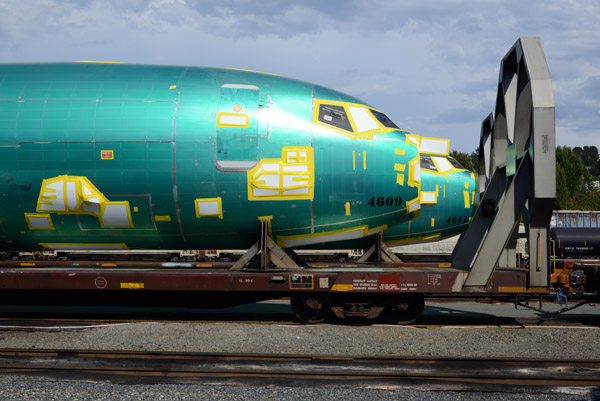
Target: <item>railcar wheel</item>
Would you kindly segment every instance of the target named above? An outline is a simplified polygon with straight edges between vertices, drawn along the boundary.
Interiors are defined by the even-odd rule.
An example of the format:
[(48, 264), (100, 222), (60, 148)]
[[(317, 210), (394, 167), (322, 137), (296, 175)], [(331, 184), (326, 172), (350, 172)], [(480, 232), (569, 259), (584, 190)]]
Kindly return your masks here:
[(332, 312), (326, 301), (326, 296), (319, 294), (298, 294), (291, 296), (291, 302), (290, 300), (291, 307), (294, 313), (299, 320), (304, 323), (320, 323), (328, 320), (332, 316)]
[(424, 307), (424, 296), (421, 294), (403, 294), (401, 295), (392, 296), (382, 313), (382, 317), (392, 324), (411, 324), (416, 322), (422, 314)]

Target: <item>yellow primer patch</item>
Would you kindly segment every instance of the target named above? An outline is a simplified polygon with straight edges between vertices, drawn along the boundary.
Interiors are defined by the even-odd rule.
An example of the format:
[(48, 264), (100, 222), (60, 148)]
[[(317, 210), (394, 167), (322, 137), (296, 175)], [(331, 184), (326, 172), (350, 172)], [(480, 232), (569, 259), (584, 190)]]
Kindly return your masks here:
[(100, 63), (117, 64), (122, 64), (123, 62), (105, 61), (101, 61), (83, 60), (74, 61), (74, 62), (79, 63)]
[(363, 154), (363, 169), (365, 170), (367, 169), (366, 156), (366, 151), (364, 151)]
[(51, 215), (46, 213), (24, 213), (26, 221), (30, 230), (56, 230), (52, 222)]
[(171, 221), (171, 217), (169, 216), (155, 216), (154, 218), (155, 222), (169, 222)]
[(195, 209), (197, 218), (214, 216), (220, 218), (218, 219), (223, 219), (222, 200), (220, 196), (215, 198), (201, 198), (195, 199)]
[(121, 282), (120, 284), (120, 288), (123, 289), (144, 289), (144, 283), (133, 283)]
[(419, 211), (421, 206), (419, 201), (419, 197), (416, 198), (407, 202), (406, 204), (408, 213)]
[(87, 177), (79, 176), (63, 175), (43, 180), (37, 204), (36, 211), (52, 213), (78, 215), (92, 215), (98, 217), (102, 228), (129, 228), (133, 227), (130, 208), (128, 201), (109, 201), (94, 185)]
[(168, 88), (172, 90), (173, 89), (177, 88), (177, 85), (172, 85)]
[(315, 173), (313, 148), (308, 146), (304, 147), (296, 147), (290, 146), (282, 148), (282, 155), (280, 159), (263, 159), (253, 168), (247, 172), (248, 200), (258, 201), (263, 200), (291, 200), (314, 199), (314, 183)]
[(272, 214), (268, 216), (259, 216), (258, 219), (260, 221), (267, 221), (268, 230), (268, 234), (271, 238), (273, 237), (272, 232), (272, 228), (271, 221), (273, 218)]
[(351, 203), (349, 202), (345, 202), (345, 215), (347, 216), (351, 216)]
[(437, 234), (429, 235), (419, 236), (411, 238), (405, 238), (405, 239), (385, 241), (386, 244), (390, 246), (399, 246), (406, 245), (414, 243), (418, 243), (426, 241), (428, 242), (432, 242), (440, 240), (443, 238), (440, 233), (435, 233)]
[(402, 186), (404, 185), (404, 178), (405, 178), (404, 174), (402, 174), (398, 173), (397, 176), (396, 183)]
[(425, 137), (420, 137), (420, 152), (428, 154), (434, 154), (438, 155), (447, 156), (449, 153), (450, 140), (448, 139), (433, 138)]
[(438, 195), (437, 191), (419, 191), (419, 203), (422, 205), (429, 205), (436, 204)]
[(277, 236), (277, 243), (281, 248), (313, 244), (322, 242), (341, 241), (351, 239), (362, 238), (374, 234), (378, 232), (382, 232), (388, 228), (387, 225), (379, 226), (371, 229), (366, 225), (360, 225), (358, 226), (344, 229), (314, 233), (303, 234), (287, 236)]
[(129, 228), (133, 227), (132, 218), (128, 201), (115, 201), (111, 202), (106, 202), (100, 205), (100, 210), (101, 208), (99, 219), (100, 223), (103, 228), (122, 228), (127, 227)]
[(39, 245), (46, 249), (66, 251), (64, 250), (82, 250), (86, 251), (103, 250), (125, 250), (129, 249), (125, 243), (39, 243)]
[(420, 150), (420, 135), (414, 134), (407, 134), (406, 137), (406, 145), (408, 146), (412, 144), (412, 145), (417, 146)]
[(431, 218), (431, 227), (433, 228), (435, 225), (435, 218)]
[(411, 187), (416, 187), (420, 190), (421, 179), (420, 176), (420, 157), (418, 156), (409, 161), (408, 184)]
[(400, 171), (404, 172), (406, 168), (406, 165), (404, 164), (400, 164), (396, 163), (394, 166), (394, 170), (396, 171)]
[(353, 284), (334, 284), (331, 289), (331, 291), (353, 291)]
[(250, 119), (249, 115), (242, 113), (219, 112), (217, 116), (217, 127), (228, 128), (249, 128), (250, 124)]
[(353, 159), (353, 170), (357, 169), (356, 168), (356, 156), (355, 151), (352, 151)]
[(464, 192), (463, 190), (464, 198), (464, 207), (467, 209), (471, 208), (470, 207), (470, 196), (469, 191), (465, 190)]
[(407, 150), (395, 148), (394, 152), (396, 153), (394, 154), (401, 155), (405, 155), (406, 151)]

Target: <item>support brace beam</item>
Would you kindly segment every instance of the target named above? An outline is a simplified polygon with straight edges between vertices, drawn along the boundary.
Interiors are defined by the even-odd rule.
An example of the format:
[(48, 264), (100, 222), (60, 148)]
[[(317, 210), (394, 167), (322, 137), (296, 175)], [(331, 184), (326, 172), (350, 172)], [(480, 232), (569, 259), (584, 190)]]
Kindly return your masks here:
[[(259, 240), (231, 267), (231, 270), (241, 270), (247, 268), (266, 270), (271, 268), (290, 270), (298, 270), (303, 268), (297, 263), (271, 239), (268, 234), (268, 221), (261, 221), (261, 235)], [(252, 265), (258, 258), (258, 265), (254, 266)]]
[(368, 261), (376, 262), (378, 263), (382, 262), (393, 263), (402, 263), (401, 259), (383, 242), (383, 233), (376, 233), (376, 239), (375, 244), (364, 253), (358, 261), (358, 263), (364, 263)]

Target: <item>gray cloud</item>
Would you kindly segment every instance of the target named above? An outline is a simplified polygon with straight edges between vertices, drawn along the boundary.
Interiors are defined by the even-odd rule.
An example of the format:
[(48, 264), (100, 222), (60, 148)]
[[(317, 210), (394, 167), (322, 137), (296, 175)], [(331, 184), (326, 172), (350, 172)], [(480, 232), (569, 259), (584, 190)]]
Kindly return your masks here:
[(383, 0), (376, 3), (354, 0), (288, 2), (273, 0), (256, 1), (244, 0), (207, 1), (193, 0), (0, 0), (0, 62), (47, 61), (66, 61), (84, 59), (109, 60), (139, 63), (234, 67), (271, 72), (320, 84), (350, 93), (385, 111), (401, 126), (427, 136), (450, 137), (454, 146), (470, 152), (478, 142), (480, 121), (493, 109), (500, 60), (518, 36), (541, 36), (552, 75), (557, 111), (558, 144), (599, 145), (598, 118), (600, 60), (600, 5), (593, 1), (544, 2), (452, 0), (443, 2), (425, 1), (411, 3)]

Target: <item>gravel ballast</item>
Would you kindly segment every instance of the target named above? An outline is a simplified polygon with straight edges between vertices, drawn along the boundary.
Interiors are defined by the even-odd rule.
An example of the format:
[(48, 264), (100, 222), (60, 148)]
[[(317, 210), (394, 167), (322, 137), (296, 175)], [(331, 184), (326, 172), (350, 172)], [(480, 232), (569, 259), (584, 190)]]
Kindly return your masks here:
[(288, 325), (237, 323), (163, 323), (141, 322), (85, 329), (66, 329), (54, 332), (5, 331), (0, 334), (0, 347), (6, 348), (121, 350), (256, 353), (331, 355), (483, 357), (517, 357), (583, 359), (600, 359), (600, 329), (585, 327), (527, 327), (523, 328), (463, 327), (420, 328), (391, 326), (350, 326), (326, 324), (312, 325)]
[[(600, 359), (600, 328), (596, 326), (513, 326), (509, 327), (477, 326), (408, 327), (404, 326), (328, 324), (308, 325), (280, 323), (272, 324), (266, 316), (264, 322), (138, 322), (86, 328), (52, 328), (46, 331), (16, 330), (0, 330), (0, 348), (31, 349), (115, 350), (275, 354), (310, 354), (314, 355), (365, 356), (519, 357), (534, 358)], [(177, 400), (206, 399), (257, 400), (261, 399), (306, 400), (376, 400), (409, 399), (437, 400), (454, 399), (461, 400), (494, 399), (535, 400), (587, 400), (600, 399), (600, 390), (582, 388), (564, 389), (559, 392), (550, 389), (507, 393), (497, 392), (486, 393), (449, 391), (430, 391), (426, 388), (348, 388), (332, 386), (320, 387), (268, 387), (232, 385), (187, 385), (183, 384), (127, 385), (54, 380), (6, 375), (0, 377), (0, 399), (23, 400), (61, 399), (84, 400), (124, 399), (128, 400), (173, 399)], [(429, 313), (448, 312), (454, 306), (440, 304), (429, 308)], [(514, 312), (508, 307), (503, 311), (491, 306), (492, 310), (507, 314)], [(464, 305), (464, 310), (479, 309), (481, 305)], [(522, 318), (522, 311), (515, 311)]]

